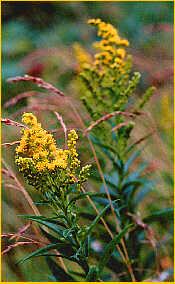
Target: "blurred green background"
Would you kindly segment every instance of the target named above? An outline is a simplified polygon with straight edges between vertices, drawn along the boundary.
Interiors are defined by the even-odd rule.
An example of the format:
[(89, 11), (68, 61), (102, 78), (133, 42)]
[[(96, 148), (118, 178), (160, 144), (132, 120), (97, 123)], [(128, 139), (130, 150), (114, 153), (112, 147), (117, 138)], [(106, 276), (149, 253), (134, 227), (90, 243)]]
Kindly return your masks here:
[[(22, 100), (16, 105), (6, 108), (5, 103), (18, 94), (32, 90), (39, 91), (37, 87), (30, 83), (17, 83), (11, 84), (6, 82), (7, 78), (25, 74), (41, 77), (70, 96), (73, 102), (77, 104), (82, 117), (86, 118), (83, 107), (81, 106), (74, 81), (78, 70), (78, 65), (72, 48), (73, 42), (77, 42), (93, 54), (94, 50), (91, 45), (97, 39), (95, 30), (86, 24), (89, 18), (99, 18), (112, 24), (117, 28), (121, 37), (127, 38), (130, 42), (128, 53), (133, 55), (133, 71), (138, 71), (143, 75), (136, 95), (141, 96), (146, 88), (152, 85), (157, 86), (157, 91), (150, 101), (146, 108), (151, 117), (147, 124), (156, 130), (156, 135), (150, 138), (148, 146), (144, 150), (139, 162), (146, 159), (148, 163), (147, 174), (152, 175), (156, 186), (155, 192), (148, 196), (141, 205), (143, 212), (153, 212), (173, 205), (173, 70), (173, 2), (166, 1), (160, 2), (107, 2), (103, 1), (95, 2), (72, 1), (68, 2), (61, 1), (57, 2), (9, 2), (2, 2), (2, 117), (10, 118), (20, 122), (19, 110), (38, 103), (33, 98)], [(2, 257), (2, 281), (52, 281), (49, 277), (49, 271), (44, 260), (39, 258), (16, 267), (15, 262), (37, 248), (33, 246), (13, 248), (8, 254)], [(7, 187), (3, 185), (2, 196), (2, 233), (16, 232), (25, 224), (24, 220), (16, 215), (33, 213), (21, 193)], [(172, 225), (167, 223), (154, 228), (160, 243), (164, 241), (164, 247), (161, 251), (162, 267), (169, 263), (168, 269), (172, 269), (173, 246)], [(11, 126), (2, 126), (2, 143), (19, 140), (20, 134), (19, 130)], [(55, 110), (62, 114), (69, 127), (78, 127), (77, 123), (60, 101)], [(14, 146), (10, 148), (4, 147), (2, 154), (20, 179), (23, 182), (14, 165)], [(44, 127), (57, 128), (56, 120), (49, 111), (45, 111), (41, 120)], [(136, 140), (145, 135), (145, 129), (140, 123), (134, 133), (133, 139)], [(80, 151), (84, 161), (93, 159), (90, 155), (83, 153), (83, 146), (80, 144)], [(34, 201), (38, 198), (37, 193), (29, 191)], [(2, 176), (3, 184), (9, 183), (8, 177)], [(4, 241), (3, 249), (9, 244)]]

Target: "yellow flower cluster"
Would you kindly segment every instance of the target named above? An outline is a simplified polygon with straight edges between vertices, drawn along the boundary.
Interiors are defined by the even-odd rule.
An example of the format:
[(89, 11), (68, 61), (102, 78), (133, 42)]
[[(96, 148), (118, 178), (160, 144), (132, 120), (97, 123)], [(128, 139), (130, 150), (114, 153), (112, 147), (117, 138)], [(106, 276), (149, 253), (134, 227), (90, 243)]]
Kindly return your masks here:
[(116, 29), (110, 24), (104, 22), (100, 20), (102, 19), (90, 19), (88, 22), (88, 24), (92, 24), (98, 27), (99, 31), (98, 32), (98, 36), (100, 36), (110, 43), (115, 43), (113, 44), (127, 46), (129, 45), (129, 42), (125, 39), (121, 40)]
[(56, 147), (56, 143), (52, 135), (42, 128), (40, 123), (38, 123), (36, 117), (31, 113), (23, 113), (22, 121), (31, 127), (23, 130), (23, 135), (21, 139), (20, 144), (16, 149), (16, 163), (19, 169), (19, 171), (23, 173), (24, 177), (26, 177), (29, 184), (34, 186), (43, 193), (46, 198), (48, 198), (47, 193), (50, 192), (57, 192), (58, 195), (69, 187), (72, 183), (77, 183), (79, 189), (82, 183), (86, 181), (89, 174), (88, 171), (90, 166), (87, 166), (81, 170), (79, 170), (79, 174), (76, 179), (77, 170), (80, 168), (80, 162), (78, 159), (78, 154), (76, 150), (76, 146), (78, 138), (78, 136), (75, 130), (71, 130), (69, 134), (68, 133), (67, 149), (65, 150)]
[[(65, 169), (67, 166), (68, 152), (67, 150), (57, 149), (55, 141), (51, 134), (49, 134), (44, 130), (42, 128), (40, 123), (37, 123), (36, 117), (31, 113), (24, 113), (22, 120), (24, 122), (32, 128), (23, 130), (23, 135), (19, 145), (16, 149), (17, 156), (16, 163), (23, 163), (23, 167), (26, 167), (31, 159), (33, 166), (37, 171), (42, 172), (48, 170), (54, 170), (56, 167)], [(25, 157), (19, 157), (22, 153)]]
[(90, 67), (92, 63), (92, 59), (90, 54), (86, 51), (77, 43), (76, 42), (73, 46), (74, 50), (80, 66), (80, 68), (88, 68)]
[(96, 48), (101, 50), (101, 52), (95, 55), (96, 60), (95, 60), (94, 64), (98, 67), (102, 66), (100, 65), (105, 65), (109, 66), (109, 64), (111, 68), (117, 68), (122, 70), (122, 68), (124, 64), (123, 60), (124, 60), (126, 52), (124, 48), (128, 46), (129, 44), (128, 40), (120, 38), (117, 31), (111, 24), (107, 23), (104, 22), (99, 19), (92, 19), (87, 22), (97, 27), (98, 29), (98, 36), (100, 36), (104, 39), (99, 42), (95, 43), (94, 45)]
[(74, 176), (75, 174), (75, 170), (80, 167), (80, 162), (77, 157), (78, 157), (78, 155), (76, 151), (76, 144), (78, 139), (78, 135), (77, 135), (75, 130), (71, 130), (69, 134), (68, 135), (68, 144), (67, 142), (69, 155), (70, 171), (70, 175), (68, 176), (71, 176), (71, 182), (75, 182)]

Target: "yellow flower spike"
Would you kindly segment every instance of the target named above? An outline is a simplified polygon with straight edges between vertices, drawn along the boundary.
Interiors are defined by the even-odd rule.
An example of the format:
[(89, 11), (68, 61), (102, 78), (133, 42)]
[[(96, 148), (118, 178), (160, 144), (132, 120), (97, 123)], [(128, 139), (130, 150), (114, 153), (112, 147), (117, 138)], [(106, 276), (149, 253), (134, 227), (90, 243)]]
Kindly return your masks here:
[(23, 122), (30, 126), (33, 126), (37, 124), (37, 120), (35, 116), (31, 113), (24, 113), (22, 119)]
[(119, 48), (118, 50), (117, 48), (117, 53), (120, 57), (122, 59), (126, 58), (125, 57), (126, 52), (123, 48)]
[(36, 165), (37, 170), (40, 172), (41, 172), (46, 169), (46, 167), (47, 163), (45, 162), (38, 162)]
[(121, 45), (128, 47), (129, 45), (129, 41), (125, 39), (121, 40), (120, 41), (118, 44)]
[(73, 46), (75, 53), (76, 56), (79, 62), (80, 66), (80, 68), (85, 68), (87, 69), (91, 67), (92, 61), (91, 55), (80, 46), (79, 44), (75, 43)]
[(65, 169), (67, 166), (67, 160), (68, 158), (67, 151), (61, 150), (63, 149), (59, 149), (56, 151), (55, 162), (55, 166), (59, 166), (57, 167)]
[(89, 19), (88, 22), (88, 24), (92, 24), (97, 25), (101, 23), (101, 20), (99, 19)]
[[(95, 59), (93, 65), (90, 70), (92, 70), (93, 66), (98, 73), (99, 77), (103, 71), (111, 66), (112, 69), (118, 69), (120, 75), (124, 72), (123, 68), (125, 64), (124, 60), (126, 53), (125, 49), (129, 44), (129, 42), (125, 39), (121, 39), (119, 35), (117, 30), (110, 24), (104, 22), (99, 19), (91, 19), (87, 22), (90, 24), (95, 25), (98, 30), (98, 36), (102, 36), (102, 40), (94, 44), (95, 48), (96, 48), (102, 51), (100, 53), (95, 54)], [(83, 66), (81, 61), (81, 66)], [(118, 61), (121, 60), (121, 62)]]
[[(24, 134), (21, 139), (20, 145), (17, 147), (16, 152), (18, 154), (23, 154), (32, 159), (35, 169), (40, 172), (48, 170), (53, 170), (57, 167), (62, 168), (66, 168), (67, 164), (67, 152), (64, 153), (64, 150), (56, 148), (56, 144), (54, 139), (52, 135), (47, 133), (46, 130), (42, 129), (41, 124), (37, 123), (37, 119), (33, 114), (29, 113), (24, 113), (23, 118), (22, 118), (25, 123), (31, 126), (31, 129), (28, 129), (23, 132)], [(25, 161), (20, 160), (21, 162)]]
[(34, 153), (33, 158), (34, 160), (38, 160), (40, 156), (40, 155), (39, 151), (38, 153)]
[(71, 130), (69, 134), (68, 135), (68, 142), (67, 142), (69, 154), (70, 164), (71, 175), (72, 174), (74, 175), (76, 169), (80, 167), (80, 161), (77, 159), (78, 155), (76, 151), (76, 145), (78, 138), (78, 136), (75, 130)]
[[(20, 171), (26, 177), (29, 184), (33, 186), (44, 194), (47, 199), (47, 193), (50, 189), (54, 193), (59, 189), (59, 192), (64, 189), (65, 185), (72, 184), (77, 182), (76, 174), (76, 170), (80, 167), (80, 162), (78, 159), (78, 154), (76, 150), (76, 145), (78, 138), (78, 136), (75, 130), (71, 130), (68, 136), (67, 150), (61, 149), (56, 147), (56, 143), (52, 135), (47, 133), (46, 130), (42, 129), (41, 124), (37, 123), (37, 119), (33, 114), (29, 113), (30, 114), (25, 113), (23, 116), (23, 121), (27, 124), (31, 126), (31, 128), (23, 131), (23, 135), (21, 139), (20, 144), (16, 149), (16, 157), (15, 162)], [(55, 183), (52, 181), (56, 181)]]
[(55, 162), (51, 161), (53, 162), (47, 164), (47, 166), (48, 170), (53, 171), (54, 170), (56, 166)]

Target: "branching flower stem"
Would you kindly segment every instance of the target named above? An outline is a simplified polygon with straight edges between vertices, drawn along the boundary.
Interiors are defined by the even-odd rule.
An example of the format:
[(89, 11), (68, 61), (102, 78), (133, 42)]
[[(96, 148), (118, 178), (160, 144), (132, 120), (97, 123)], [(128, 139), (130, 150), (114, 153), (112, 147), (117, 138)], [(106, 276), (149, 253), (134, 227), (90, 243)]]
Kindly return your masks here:
[[(29, 81), (31, 81), (35, 83), (41, 88), (42, 88), (46, 89), (55, 93), (60, 97), (64, 98), (66, 103), (71, 107), (73, 111), (80, 123), (81, 127), (85, 130), (85, 126), (83, 121), (80, 116), (75, 107), (72, 103), (67, 96), (57, 89), (50, 84), (44, 81), (40, 78), (35, 77), (27, 75), (23, 77), (18, 76), (20, 77), (11, 78), (6, 81), (10, 82)], [(101, 178), (104, 184), (105, 188), (111, 207), (112, 214), (114, 215), (115, 220), (118, 233), (121, 231), (120, 227), (116, 218), (113, 205), (112, 206), (110, 195), (104, 178), (102, 170), (97, 157), (96, 154), (94, 147), (91, 140), (89, 136), (87, 134), (87, 138), (89, 143), (96, 162)], [(121, 250), (119, 250), (120, 253), (123, 259), (123, 260), (127, 266), (131, 276), (133, 282), (135, 282), (136, 281), (134, 275), (129, 259), (125, 244), (122, 238), (121, 242), (125, 255), (121, 254)], [(94, 201), (92, 201), (91, 206), (93, 202)], [(94, 208), (95, 204), (93, 207)], [(110, 235), (112, 238), (111, 234)]]

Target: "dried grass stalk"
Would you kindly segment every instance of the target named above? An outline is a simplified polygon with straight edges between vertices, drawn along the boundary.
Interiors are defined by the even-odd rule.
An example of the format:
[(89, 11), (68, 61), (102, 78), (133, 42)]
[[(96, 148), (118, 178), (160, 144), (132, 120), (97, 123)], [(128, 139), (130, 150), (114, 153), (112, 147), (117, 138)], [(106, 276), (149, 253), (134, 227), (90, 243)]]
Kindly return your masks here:
[(36, 84), (37, 84), (38, 87), (51, 91), (57, 94), (62, 97), (64, 97), (64, 94), (56, 88), (49, 83), (46, 82), (42, 79), (38, 77), (31, 76), (26, 74), (26, 75), (23, 76), (25, 77), (19, 76), (7, 79), (7, 82), (14, 82), (27, 81), (31, 81)]
[(113, 132), (114, 132), (121, 128), (121, 127), (125, 126), (130, 123), (130, 120), (127, 121), (119, 124), (110, 131)]
[(15, 142), (10, 142), (1, 144), (1, 146), (11, 146), (20, 144), (20, 141), (13, 141)]
[(8, 108), (8, 107), (13, 105), (17, 103), (19, 101), (25, 98), (27, 98), (33, 96), (40, 95), (41, 93), (33, 91), (28, 91), (30, 92), (27, 92), (19, 94), (5, 103), (4, 106), (4, 108)]
[(2, 118), (1, 119), (1, 123), (3, 123), (7, 125), (11, 125), (24, 128), (28, 128), (28, 127), (20, 123), (14, 121), (10, 119)]
[(56, 112), (54, 112), (57, 117), (58, 121), (59, 120), (62, 127), (64, 131), (65, 139), (65, 144), (67, 140), (67, 129), (65, 124), (62, 118), (62, 116), (61, 116)]
[(113, 117), (117, 115), (121, 115), (129, 117), (136, 117), (136, 114), (125, 112), (118, 111), (111, 113), (104, 116), (98, 120), (93, 124), (87, 128), (84, 132), (85, 135), (96, 126), (103, 122), (104, 121), (111, 118), (112, 117)]

